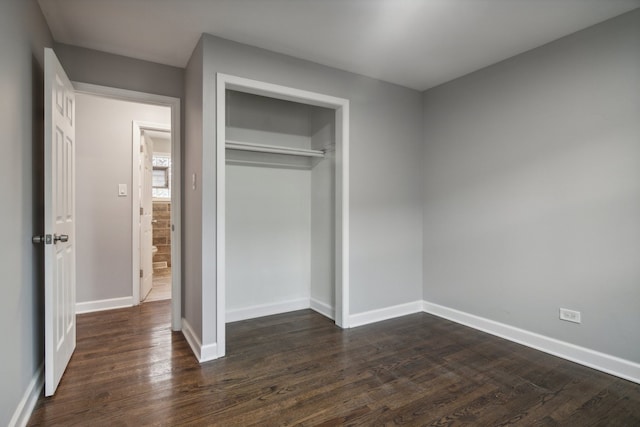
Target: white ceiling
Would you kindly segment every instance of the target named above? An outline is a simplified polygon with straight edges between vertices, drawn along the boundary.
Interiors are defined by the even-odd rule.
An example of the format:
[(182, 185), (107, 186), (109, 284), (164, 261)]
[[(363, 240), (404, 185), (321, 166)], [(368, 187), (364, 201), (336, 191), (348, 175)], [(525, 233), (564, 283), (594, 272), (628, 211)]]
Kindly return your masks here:
[(201, 33), (207, 33), (417, 89), (424, 90), (631, 10), (640, 6), (640, 0), (38, 0), (56, 41), (184, 68)]

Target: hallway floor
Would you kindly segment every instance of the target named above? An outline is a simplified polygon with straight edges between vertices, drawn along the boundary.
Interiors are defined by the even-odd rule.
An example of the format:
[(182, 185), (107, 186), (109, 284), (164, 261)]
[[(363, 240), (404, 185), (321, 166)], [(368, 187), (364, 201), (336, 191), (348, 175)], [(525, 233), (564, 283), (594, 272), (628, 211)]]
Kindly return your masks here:
[(158, 270), (154, 270), (153, 276), (152, 289), (144, 300), (145, 304), (146, 302), (162, 300), (171, 299), (171, 268), (169, 267)]

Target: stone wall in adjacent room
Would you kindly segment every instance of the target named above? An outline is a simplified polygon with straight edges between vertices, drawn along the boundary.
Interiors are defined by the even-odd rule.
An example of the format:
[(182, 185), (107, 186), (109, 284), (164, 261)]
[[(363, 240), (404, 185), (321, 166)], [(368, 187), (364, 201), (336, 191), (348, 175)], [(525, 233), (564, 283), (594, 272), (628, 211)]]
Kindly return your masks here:
[(153, 201), (153, 245), (157, 247), (158, 251), (153, 255), (153, 260), (154, 272), (166, 268), (171, 267), (171, 229), (170, 231), (171, 221), (170, 215), (171, 203), (168, 201)]

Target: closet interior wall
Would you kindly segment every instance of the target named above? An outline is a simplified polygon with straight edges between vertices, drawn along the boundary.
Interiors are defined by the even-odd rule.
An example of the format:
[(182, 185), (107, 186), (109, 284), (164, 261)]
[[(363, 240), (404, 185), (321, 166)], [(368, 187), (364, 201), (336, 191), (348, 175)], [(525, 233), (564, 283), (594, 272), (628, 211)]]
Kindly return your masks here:
[(318, 157), (226, 149), (226, 291), (227, 322), (312, 306), (322, 307), (325, 314), (333, 312), (335, 297), (335, 110), (240, 92), (226, 90), (226, 133), (227, 141), (324, 152), (324, 157)]

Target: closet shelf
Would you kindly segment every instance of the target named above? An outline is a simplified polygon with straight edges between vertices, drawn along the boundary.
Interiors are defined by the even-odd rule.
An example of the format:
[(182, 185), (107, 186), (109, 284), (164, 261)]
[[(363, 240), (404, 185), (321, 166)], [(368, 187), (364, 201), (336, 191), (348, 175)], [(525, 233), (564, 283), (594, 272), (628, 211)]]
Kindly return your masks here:
[(280, 146), (243, 142), (227, 140), (225, 146), (228, 149), (257, 152), (282, 154), (309, 157), (324, 157), (325, 155), (324, 151)]

